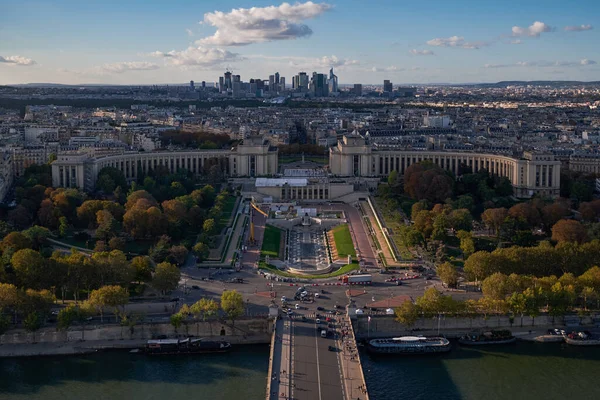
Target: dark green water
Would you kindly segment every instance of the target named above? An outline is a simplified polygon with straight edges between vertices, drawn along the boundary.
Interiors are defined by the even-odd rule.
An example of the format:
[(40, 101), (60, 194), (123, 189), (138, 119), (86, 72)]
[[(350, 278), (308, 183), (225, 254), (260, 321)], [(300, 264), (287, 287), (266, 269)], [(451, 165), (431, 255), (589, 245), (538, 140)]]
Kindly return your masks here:
[[(228, 354), (222, 354), (180, 357), (150, 357), (119, 352), (104, 353), (82, 356), (0, 359), (0, 400), (97, 400), (140, 400), (144, 399), (179, 400), (201, 399), (214, 400), (264, 399), (268, 360), (268, 346), (244, 346)], [(600, 348), (580, 348), (559, 344), (518, 343), (514, 345), (477, 348), (463, 348), (456, 344), (450, 354), (439, 356), (393, 357), (361, 355), (371, 400), (449, 400), (462, 399), (509, 400), (600, 399)]]
[(157, 356), (133, 355), (121, 352), (100, 353), (82, 356), (0, 359), (0, 400), (26, 399), (31, 400), (151, 400), (186, 400), (199, 399), (220, 400), (243, 399), (265, 399), (269, 352), (268, 345), (239, 347), (227, 354), (196, 355), (190, 356)]
[(376, 400), (427, 400), (431, 399), (440, 400), (470, 399), (501, 400), (572, 399), (583, 400), (600, 399), (600, 385), (597, 380), (600, 375), (600, 348), (585, 348), (553, 343), (544, 344), (519, 342), (513, 345), (474, 347), (460, 347), (457, 343), (450, 353), (443, 355), (421, 356), (372, 356), (363, 352), (361, 358), (371, 399)]

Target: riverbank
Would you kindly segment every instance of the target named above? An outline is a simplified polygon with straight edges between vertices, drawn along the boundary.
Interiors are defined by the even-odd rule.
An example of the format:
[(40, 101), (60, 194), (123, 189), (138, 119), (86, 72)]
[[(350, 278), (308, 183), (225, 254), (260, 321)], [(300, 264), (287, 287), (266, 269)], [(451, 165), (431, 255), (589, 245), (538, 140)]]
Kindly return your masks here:
[(12, 330), (0, 336), (0, 357), (19, 357), (53, 355), (84, 354), (107, 349), (129, 349), (143, 347), (148, 340), (160, 337), (173, 338), (194, 336), (214, 340), (225, 340), (235, 345), (242, 344), (267, 344), (271, 341), (272, 323), (266, 318), (238, 319), (234, 325), (227, 321), (193, 322), (175, 329), (171, 324), (161, 323), (141, 324), (131, 328), (118, 325), (106, 325), (90, 327), (74, 327), (64, 331), (58, 331), (54, 328), (44, 328), (34, 333), (18, 330)]

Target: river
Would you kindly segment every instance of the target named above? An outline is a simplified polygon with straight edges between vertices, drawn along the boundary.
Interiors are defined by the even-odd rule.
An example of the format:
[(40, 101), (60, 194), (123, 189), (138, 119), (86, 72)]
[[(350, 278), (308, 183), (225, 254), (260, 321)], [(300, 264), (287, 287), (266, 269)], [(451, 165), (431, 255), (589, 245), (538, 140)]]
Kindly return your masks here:
[[(0, 400), (114, 400), (166, 400), (208, 399), (213, 400), (244, 400), (264, 398), (269, 354), (268, 345), (242, 346), (227, 354), (184, 356), (156, 356), (134, 355), (123, 352), (111, 352), (77, 356), (0, 359)], [(568, 346), (564, 344), (542, 344), (520, 342), (514, 345), (471, 348), (456, 346), (446, 355), (420, 356), (372, 356), (363, 352), (362, 359), (371, 400), (451, 400), (464, 399), (509, 400), (600, 399), (600, 385), (596, 384), (600, 368), (600, 348), (585, 348)]]
[(219, 400), (242, 399), (264, 399), (268, 369), (269, 350), (267, 345), (240, 346), (230, 353), (182, 356), (149, 356), (124, 352), (110, 352), (76, 356), (0, 359), (0, 399), (5, 400), (149, 400), (181, 400), (202, 399)]
[(411, 356), (389, 356), (361, 354), (365, 376), (371, 400), (416, 400), (420, 399), (451, 400), (464, 399), (509, 400), (600, 399), (600, 387), (597, 383), (597, 378), (600, 371), (600, 348), (596, 347), (583, 348), (554, 343), (541, 344), (537, 343), (519, 342), (513, 345), (472, 347), (465, 347), (455, 344), (451, 352), (443, 355)]

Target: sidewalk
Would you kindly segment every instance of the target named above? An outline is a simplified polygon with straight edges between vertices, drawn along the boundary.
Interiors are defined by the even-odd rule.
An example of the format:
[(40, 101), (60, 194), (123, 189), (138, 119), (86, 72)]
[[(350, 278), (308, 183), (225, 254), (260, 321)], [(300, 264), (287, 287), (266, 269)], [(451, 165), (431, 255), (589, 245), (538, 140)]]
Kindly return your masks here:
[(272, 373), (270, 377), (271, 381), (271, 388), (268, 400), (283, 400), (281, 399), (291, 400), (292, 376), (293, 376), (291, 360), (290, 358), (291, 352), (291, 321), (286, 318), (277, 320), (275, 334), (275, 342), (271, 369)]
[(364, 377), (353, 330), (350, 320), (347, 316), (340, 317), (340, 331), (345, 334), (340, 335), (338, 342), (341, 350), (338, 354), (342, 368), (346, 398), (349, 400), (368, 400), (369, 398)]

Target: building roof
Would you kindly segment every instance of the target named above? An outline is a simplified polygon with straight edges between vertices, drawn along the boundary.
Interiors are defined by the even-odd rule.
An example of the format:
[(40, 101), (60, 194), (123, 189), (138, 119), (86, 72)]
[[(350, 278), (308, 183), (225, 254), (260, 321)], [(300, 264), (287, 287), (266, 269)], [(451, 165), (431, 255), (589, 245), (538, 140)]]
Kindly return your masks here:
[(292, 187), (305, 187), (308, 183), (308, 179), (304, 178), (257, 178), (255, 184), (256, 187), (280, 187), (286, 185), (286, 184)]

